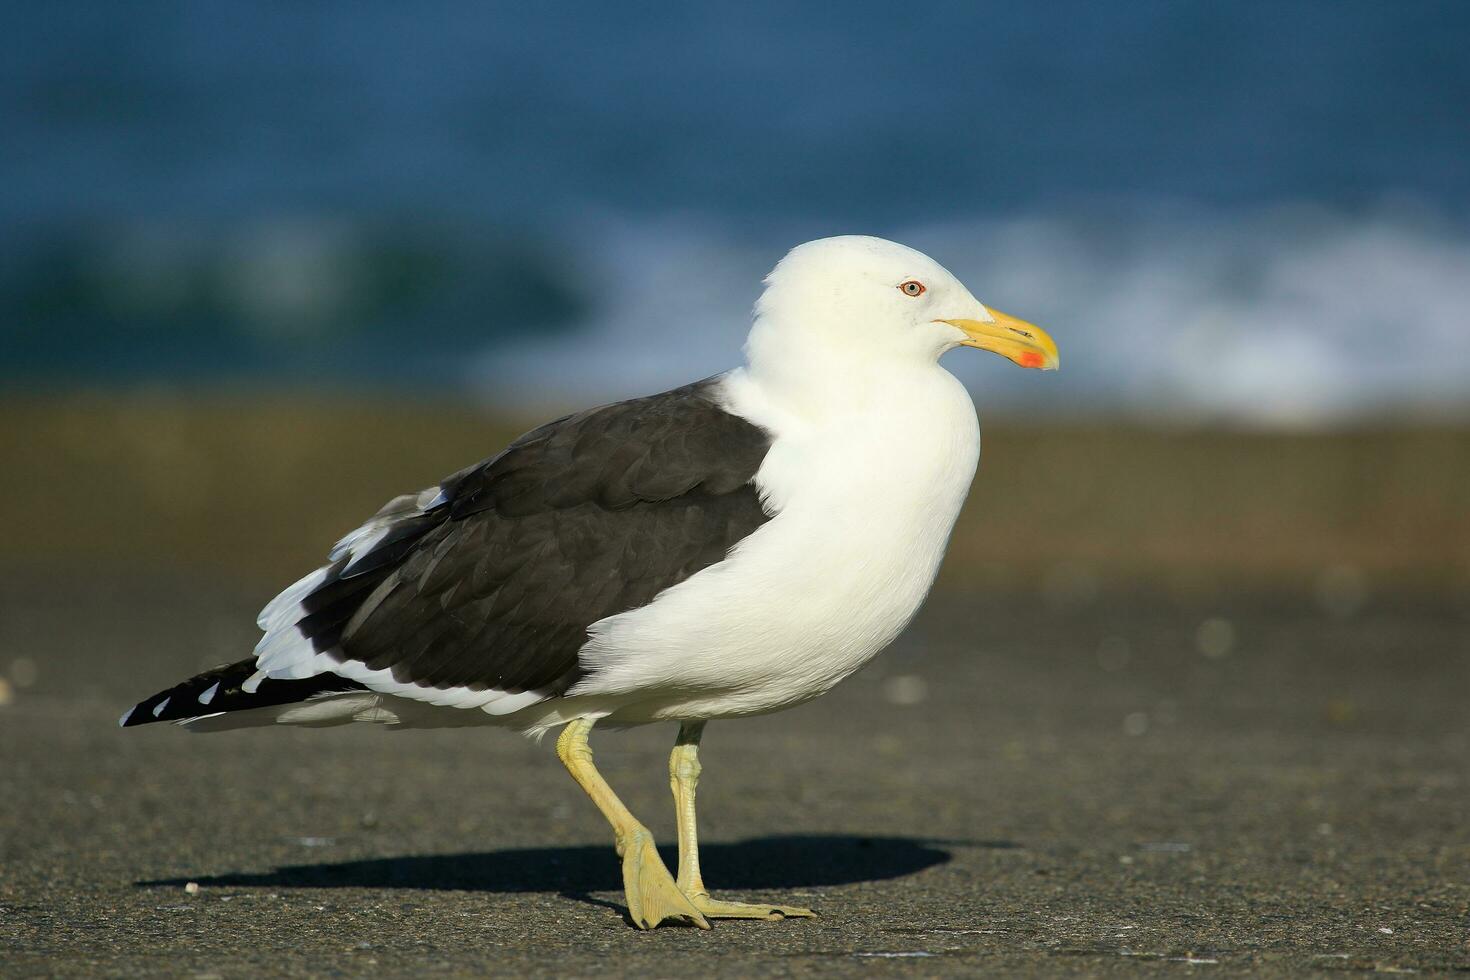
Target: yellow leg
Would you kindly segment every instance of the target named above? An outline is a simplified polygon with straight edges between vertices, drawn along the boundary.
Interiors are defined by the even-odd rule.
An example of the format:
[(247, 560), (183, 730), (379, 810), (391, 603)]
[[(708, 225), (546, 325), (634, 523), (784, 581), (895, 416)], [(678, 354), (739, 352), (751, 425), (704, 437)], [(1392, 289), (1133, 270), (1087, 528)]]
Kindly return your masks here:
[(562, 762), (614, 828), (617, 854), (621, 857), (626, 900), (630, 917), (638, 928), (651, 929), (668, 920), (684, 921), (708, 929), (710, 923), (679, 889), (657, 853), (651, 833), (630, 812), (594, 767), (587, 736), (594, 724), (594, 720), (578, 719), (568, 724), (558, 738), (557, 751)]
[(702, 880), (699, 863), (695, 805), (695, 793), (701, 768), (698, 758), (698, 746), (705, 722), (684, 723), (670, 757), (670, 779), (676, 805), (679, 845), (679, 868), (677, 885), (699, 911), (710, 918), (778, 919), (788, 917), (811, 917), (816, 914), (812, 910), (799, 907), (719, 901), (711, 898)]

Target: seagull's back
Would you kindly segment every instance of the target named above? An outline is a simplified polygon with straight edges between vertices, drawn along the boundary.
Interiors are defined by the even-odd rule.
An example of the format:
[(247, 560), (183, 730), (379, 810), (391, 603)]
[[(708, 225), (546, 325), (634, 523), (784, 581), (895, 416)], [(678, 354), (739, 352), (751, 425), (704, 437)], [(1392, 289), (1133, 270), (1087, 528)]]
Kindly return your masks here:
[(323, 724), (370, 721), (413, 726), (505, 723), (527, 727), (525, 710), (561, 698), (588, 675), (580, 654), (594, 623), (649, 603), (657, 594), (724, 560), (731, 547), (769, 520), (753, 479), (772, 442), (768, 433), (717, 404), (717, 380), (709, 380), (568, 416), (526, 433), (499, 454), (448, 477), (438, 487), (397, 497), (336, 545), (327, 564), (281, 592), (258, 616), (263, 635), (252, 658), (205, 673), (143, 701), (124, 716), (124, 726), (177, 719), (200, 731), (276, 723)]

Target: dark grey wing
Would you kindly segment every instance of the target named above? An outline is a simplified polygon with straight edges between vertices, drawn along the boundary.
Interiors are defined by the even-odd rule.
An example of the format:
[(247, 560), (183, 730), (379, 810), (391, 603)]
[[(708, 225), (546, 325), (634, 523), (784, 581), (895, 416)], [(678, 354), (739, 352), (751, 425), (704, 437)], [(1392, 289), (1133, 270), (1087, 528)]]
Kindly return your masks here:
[(564, 692), (584, 675), (577, 655), (591, 623), (646, 604), (662, 591), (724, 558), (732, 546), (768, 520), (752, 480), (771, 443), (765, 431), (717, 406), (709, 381), (572, 415), (527, 433), (497, 456), (446, 479), (438, 491), (400, 497), (337, 547), (333, 564), (302, 581), (261, 614), (268, 649), (273, 623), (283, 646), (309, 639), (310, 650), (361, 678), (361, 665), (418, 688)]

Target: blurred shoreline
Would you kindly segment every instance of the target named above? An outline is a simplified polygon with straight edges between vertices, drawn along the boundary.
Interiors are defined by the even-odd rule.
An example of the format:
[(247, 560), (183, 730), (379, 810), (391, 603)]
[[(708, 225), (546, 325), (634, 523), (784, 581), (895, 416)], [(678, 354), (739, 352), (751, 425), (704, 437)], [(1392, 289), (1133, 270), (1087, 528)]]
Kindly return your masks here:
[[(1378, 426), (1308, 433), (1144, 427), (1132, 422), (1064, 422), (1037, 428), (993, 418), (986, 422), (980, 476), (956, 528), (939, 586), (945, 593), (1029, 591), (1059, 610), (1117, 592), (1160, 591), (1191, 595), (1223, 590), (1316, 597), (1326, 609), (1349, 612), (1372, 595), (1450, 599), (1470, 594), (1470, 427), (1453, 425)], [(397, 493), (422, 488), (497, 450), (542, 419), (490, 413), (460, 400), (375, 401), (347, 398), (77, 394), (0, 399), (0, 499), (13, 517), (0, 558), (0, 574), (24, 571), (201, 575), (267, 589), (285, 584), (319, 564), (332, 543)]]
[(547, 399), (614, 400), (723, 370), (737, 359), (762, 278), (791, 246), (805, 239), (850, 232), (874, 233), (912, 245), (942, 261), (984, 301), (1046, 327), (1061, 345), (1065, 372), (1048, 379), (1000, 369), (988, 358), (951, 356), (945, 364), (993, 410), (1061, 418), (1094, 412), (1143, 422), (1162, 414), (1202, 423), (1326, 428), (1373, 423), (1382, 416), (1470, 423), (1470, 330), (1470, 243), (1455, 212), (1407, 194), (1386, 194), (1370, 207), (1333, 208), (1304, 197), (1223, 209), (1153, 197), (1081, 200), (1004, 217), (989, 209), (900, 225), (854, 218), (780, 225), (714, 213), (679, 217), (597, 214), (525, 228), (433, 218), (396, 221), (308, 212), (266, 215), (244, 226), (139, 222), (74, 228), (59, 238), (0, 246), (0, 333), (0, 384), (31, 391), (161, 385), (184, 390), (375, 391), (408, 398), (449, 392), (514, 412)]

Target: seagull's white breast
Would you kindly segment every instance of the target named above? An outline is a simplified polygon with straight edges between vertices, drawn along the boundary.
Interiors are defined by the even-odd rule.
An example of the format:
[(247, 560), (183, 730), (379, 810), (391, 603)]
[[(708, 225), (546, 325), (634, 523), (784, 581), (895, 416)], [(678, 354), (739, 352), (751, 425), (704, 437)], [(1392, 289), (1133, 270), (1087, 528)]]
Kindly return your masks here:
[(935, 365), (896, 376), (855, 403), (812, 419), (782, 413), (751, 378), (738, 371), (726, 381), (727, 408), (771, 430), (775, 440), (755, 480), (774, 517), (733, 549), (729, 557), (659, 595), (651, 604), (595, 623), (580, 657), (592, 673), (570, 694), (613, 697), (621, 706), (609, 716), (613, 722), (755, 714), (790, 706), (820, 695), (867, 662), (894, 639), (918, 609), (931, 586), (979, 459), (979, 431), (970, 397), (954, 377)]

